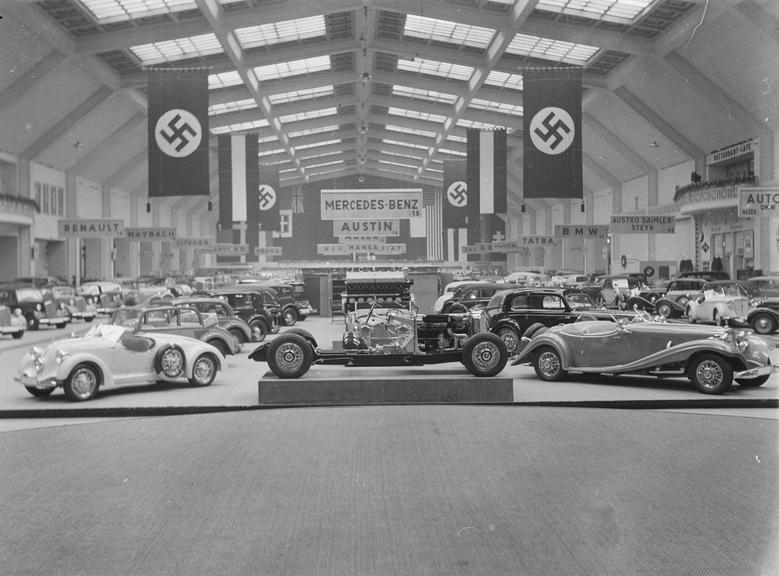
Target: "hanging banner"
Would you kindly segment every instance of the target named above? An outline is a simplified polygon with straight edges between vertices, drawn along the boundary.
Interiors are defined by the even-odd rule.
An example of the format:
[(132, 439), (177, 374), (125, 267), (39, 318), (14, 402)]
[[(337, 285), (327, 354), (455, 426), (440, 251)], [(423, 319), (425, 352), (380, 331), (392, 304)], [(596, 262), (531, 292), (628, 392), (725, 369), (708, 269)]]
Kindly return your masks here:
[(443, 251), (442, 260), (451, 261), (463, 260), (459, 246), (467, 244), (468, 202), (467, 177), (467, 159), (465, 160), (445, 160), (443, 164), (443, 182), (441, 208), (441, 233), (443, 237), (442, 247)]
[(524, 94), (523, 99), (525, 127), (523, 167), (524, 171), (524, 198), (583, 198), (581, 120), (582, 72), (580, 68), (548, 68), (536, 69), (528, 68), (523, 71)]
[(206, 69), (160, 69), (148, 70), (148, 168), (149, 174), (148, 197), (157, 197), (209, 195), (208, 112), (208, 74)]
[(317, 244), (317, 253), (321, 255), (337, 256), (350, 255), (356, 253), (363, 253), (368, 252), (377, 255), (402, 255), (406, 253), (407, 244), (403, 243), (366, 243), (362, 244)]
[(333, 236), (351, 236), (360, 235), (383, 236), (391, 237), (400, 235), (400, 221), (397, 219), (379, 219), (375, 220), (333, 220)]
[(422, 189), (354, 189), (350, 190), (321, 190), (321, 220), (349, 219), (366, 220), (407, 218), (418, 217), (422, 215)]
[(609, 225), (575, 225), (555, 225), (555, 236), (565, 238), (583, 238), (587, 239), (594, 238), (606, 238), (609, 232)]
[[(507, 214), (507, 143), (505, 130), (490, 130), (468, 129), (466, 146), (467, 158), (466, 162), (468, 201), (468, 228), (469, 240), (487, 240), (499, 230), (505, 235), (505, 226), (496, 220), (490, 220), (484, 231), (486, 237), (481, 238), (482, 233), (480, 215)], [(492, 223), (498, 225), (497, 229), (493, 228)]]
[(610, 224), (610, 232), (613, 234), (641, 233), (652, 234), (675, 234), (675, 215), (622, 215), (618, 214), (611, 215)]
[(249, 205), (249, 211), (257, 215), (257, 221), (262, 231), (278, 231), (280, 227), (280, 204), (279, 200), (280, 188), (279, 171), (276, 165), (258, 165), (258, 185), (253, 188), (254, 192)]
[(127, 241), (166, 241), (175, 240), (177, 236), (177, 230), (173, 227), (137, 227), (133, 228), (125, 228)]

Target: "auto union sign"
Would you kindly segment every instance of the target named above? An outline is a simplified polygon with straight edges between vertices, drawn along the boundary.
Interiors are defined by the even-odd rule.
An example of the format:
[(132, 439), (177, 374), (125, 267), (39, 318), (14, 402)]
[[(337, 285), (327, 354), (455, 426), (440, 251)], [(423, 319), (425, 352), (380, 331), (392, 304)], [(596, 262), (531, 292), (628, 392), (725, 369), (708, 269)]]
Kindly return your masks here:
[(775, 187), (738, 187), (738, 217), (748, 217), (776, 215), (779, 204), (779, 188)]

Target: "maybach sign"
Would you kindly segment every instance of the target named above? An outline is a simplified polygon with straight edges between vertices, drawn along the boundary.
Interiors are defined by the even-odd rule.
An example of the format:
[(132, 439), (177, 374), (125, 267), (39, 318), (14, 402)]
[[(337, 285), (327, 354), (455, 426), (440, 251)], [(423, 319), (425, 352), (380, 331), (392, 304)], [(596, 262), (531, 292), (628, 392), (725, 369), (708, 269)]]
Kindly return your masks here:
[(407, 245), (404, 243), (374, 243), (350, 244), (317, 244), (317, 253), (322, 255), (331, 256), (335, 256), (350, 255), (356, 253), (370, 253), (378, 255), (401, 255), (405, 254)]
[(141, 227), (139, 228), (126, 228), (126, 236), (129, 241), (166, 241), (175, 240), (177, 236), (177, 232), (176, 228)]
[(321, 220), (343, 220), (347, 219), (358, 220), (393, 219), (419, 217), (422, 212), (422, 189), (374, 189), (370, 190), (321, 190)]
[(611, 233), (625, 234), (626, 233), (641, 233), (654, 234), (675, 233), (675, 215), (618, 215), (611, 215), (610, 226)]
[(58, 236), (61, 238), (75, 237), (80, 238), (119, 238), (125, 236), (124, 220), (66, 220), (60, 219), (58, 222)]
[(333, 235), (337, 237), (342, 236), (400, 236), (400, 227), (398, 219), (377, 219), (373, 220), (333, 220)]
[(779, 203), (779, 188), (760, 187), (738, 188), (738, 217), (750, 217), (771, 215), (776, 214)]

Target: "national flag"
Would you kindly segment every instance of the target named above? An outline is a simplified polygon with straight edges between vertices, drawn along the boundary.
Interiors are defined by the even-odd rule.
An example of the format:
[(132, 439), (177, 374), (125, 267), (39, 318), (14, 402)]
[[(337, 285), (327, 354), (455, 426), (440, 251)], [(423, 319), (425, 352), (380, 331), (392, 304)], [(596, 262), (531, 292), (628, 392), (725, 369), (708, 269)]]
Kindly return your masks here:
[(582, 96), (582, 72), (580, 68), (544, 68), (540, 69), (525, 69), (524, 74), (524, 92), (523, 99), (525, 126), (523, 167), (524, 171), (524, 198), (568, 198), (581, 199), (583, 195), (582, 174), (581, 102)]
[(436, 187), (431, 190), (424, 189), (423, 194), (423, 202), (425, 209), (427, 236), (426, 234), (426, 250), (427, 260), (432, 261), (440, 261), (444, 260), (443, 248), (442, 225), (442, 188)]
[(208, 91), (207, 70), (203, 68), (181, 69), (152, 68), (148, 72), (147, 98), (148, 106), (148, 197), (159, 197), (209, 195), (208, 112)]
[[(492, 223), (499, 224), (494, 218), (486, 218), (484, 228), (482, 224), (482, 215), (505, 215), (507, 211), (507, 138), (505, 129), (489, 130), (467, 129), (467, 156), (468, 223), (468, 243), (473, 244), (480, 242), (489, 242), (494, 232)], [(472, 255), (472, 259), (481, 259), (481, 255)], [(503, 234), (505, 234), (505, 224), (503, 224)]]

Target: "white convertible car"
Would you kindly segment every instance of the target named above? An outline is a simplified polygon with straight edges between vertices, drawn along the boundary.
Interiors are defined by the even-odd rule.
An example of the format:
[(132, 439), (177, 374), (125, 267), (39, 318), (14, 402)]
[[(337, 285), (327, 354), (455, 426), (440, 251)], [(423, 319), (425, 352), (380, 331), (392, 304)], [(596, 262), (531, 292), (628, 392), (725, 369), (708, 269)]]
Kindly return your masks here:
[(46, 348), (34, 347), (21, 359), (16, 379), (35, 397), (49, 396), (58, 387), (62, 387), (67, 398), (72, 401), (84, 401), (95, 397), (99, 390), (127, 385), (152, 384), (159, 381), (170, 382), (188, 381), (192, 386), (208, 386), (213, 382), (224, 358), (217, 348), (200, 340), (172, 334), (155, 334), (151, 336), (136, 334), (122, 326), (99, 324), (94, 326), (84, 335), (52, 341)]
[(712, 322), (717, 324), (730, 320), (736, 320), (745, 322), (749, 311), (753, 308), (755, 303), (745, 289), (736, 283), (726, 282), (713, 282), (705, 285), (703, 290), (695, 297), (689, 300), (686, 306), (686, 314), (691, 322)]

